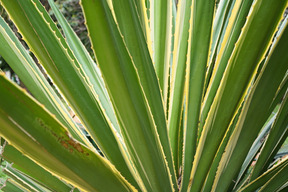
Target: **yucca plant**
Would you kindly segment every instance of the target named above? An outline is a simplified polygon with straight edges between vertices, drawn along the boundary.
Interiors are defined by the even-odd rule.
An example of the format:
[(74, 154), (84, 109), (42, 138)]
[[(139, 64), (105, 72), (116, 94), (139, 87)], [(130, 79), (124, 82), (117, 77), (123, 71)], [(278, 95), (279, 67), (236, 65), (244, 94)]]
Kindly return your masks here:
[[(0, 117), (1, 155), (4, 161), (3, 170), (9, 177), (4, 181), (2, 190), (37, 191), (68, 191), (72, 190), (89, 191), (166, 191), (220, 191), (288, 191), (288, 160), (284, 159), (276, 164), (274, 157), (286, 139), (288, 132), (288, 97), (287, 92), (288, 80), (288, 38), (287, 17), (282, 19), (288, 0), (209, 0), (181, 0), (177, 2), (173, 0), (82, 0), (81, 2), (95, 58), (88, 53), (52, 0), (48, 1), (62, 29), (63, 35), (38, 0), (0, 0), (32, 52), (43, 67), (56, 87), (51, 87), (31, 57), (4, 21), (0, 18), (0, 54), (25, 84), (32, 96), (12, 83), (1, 72), (0, 79)], [(75, 112), (82, 124), (76, 122), (70, 114)]]

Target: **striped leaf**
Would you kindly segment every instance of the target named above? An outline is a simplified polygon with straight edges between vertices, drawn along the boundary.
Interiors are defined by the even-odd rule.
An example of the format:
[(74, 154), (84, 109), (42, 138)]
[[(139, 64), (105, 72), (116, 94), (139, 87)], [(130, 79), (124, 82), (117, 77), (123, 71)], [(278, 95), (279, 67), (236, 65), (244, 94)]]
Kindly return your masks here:
[(121, 35), (115, 22), (110, 9), (106, 1), (93, 1), (81, 1), (84, 11), (88, 28), (92, 42), (94, 51), (100, 68), (109, 94), (117, 116), (124, 139), (124, 141), (131, 156), (132, 161), (137, 170), (136, 177), (142, 180), (137, 182), (142, 190), (155, 191), (173, 191), (172, 187), (171, 174), (168, 168), (164, 153), (151, 111), (141, 85), (137, 69), (124, 43)]
[(13, 167), (32, 178), (38, 182), (45, 187), (53, 191), (68, 191), (72, 189), (57, 178), (37, 164), (30, 159), (23, 155), (22, 155), (20, 151), (16, 150), (13, 146), (9, 145), (5, 142), (3, 146), (1, 157), (2, 157), (7, 161), (11, 163), (13, 163)]
[(2, 90), (0, 97), (1, 102), (0, 107), (0, 122), (1, 124), (0, 133), (9, 143), (13, 143), (14, 147), (38, 163), (46, 169), (70, 183), (84, 190), (89, 191), (101, 190), (112, 191), (118, 190), (123, 191), (133, 191), (134, 189), (107, 160), (79, 143), (69, 136), (65, 127), (60, 123), (38, 103), (24, 92), (9, 82), (1, 73), (0, 78), (0, 90)]
[[(263, 125), (275, 107), (271, 106), (276, 91), (285, 75), (288, 68), (287, 64), (288, 58), (283, 48), (287, 46), (286, 41), (285, 41), (288, 37), (288, 31), (286, 25), (284, 30), (281, 31), (279, 38), (283, 38), (284, 41), (277, 41), (280, 43), (275, 43), (270, 54), (266, 60), (266, 62), (262, 69), (261, 73), (258, 77), (252, 88), (247, 100), (243, 108), (242, 114), (240, 115), (238, 124), (236, 125), (235, 130), (228, 143), (225, 154), (224, 154), (219, 166), (215, 181), (215, 186), (216, 190), (231, 189), (233, 184), (224, 178), (233, 178), (237, 177), (237, 174), (240, 169), (245, 157)], [(282, 15), (280, 13), (284, 11), (283, 8), (288, 2), (281, 2), (269, 6), (265, 2), (264, 4), (260, 2), (255, 4), (255, 10), (260, 4), (263, 6), (271, 13), (272, 7), (278, 8), (279, 10), (275, 9), (275, 16), (278, 15), (278, 20), (280, 20)], [(230, 166), (234, 168), (227, 170)], [(217, 182), (221, 180), (226, 182)], [(261, 11), (257, 12), (261, 14)], [(269, 22), (266, 19), (265, 22)]]
[(189, 20), (190, 24), (190, 28), (191, 32), (189, 37), (190, 45), (188, 53), (189, 61), (188, 59), (187, 80), (187, 98), (186, 107), (187, 112), (186, 117), (184, 117), (184, 134), (183, 143), (184, 141), (183, 150), (183, 172), (182, 191), (187, 191), (188, 182), (191, 187), (190, 177), (192, 166), (193, 161), (196, 149), (196, 144), (198, 123), (200, 118), (200, 112), (203, 94), (203, 90), (206, 70), (208, 60), (212, 28), (212, 24), (214, 13), (215, 1), (210, 1), (209, 3), (202, 1), (196, 1), (192, 1), (191, 10), (191, 15)]
[(72, 51), (67, 51), (68, 47), (56, 26), (40, 3), (40, 2), (33, 0), (13, 0), (11, 1), (3, 0), (2, 3), (14, 21), (30, 48), (37, 57), (59, 89), (87, 129), (91, 136), (96, 142), (104, 154), (130, 182), (136, 183), (131, 174), (129, 165), (126, 164), (127, 158), (118, 138), (115, 131), (113, 129), (109, 120), (103, 111), (101, 106), (98, 101), (98, 97), (91, 85), (85, 78), (77, 60), (73, 56)]

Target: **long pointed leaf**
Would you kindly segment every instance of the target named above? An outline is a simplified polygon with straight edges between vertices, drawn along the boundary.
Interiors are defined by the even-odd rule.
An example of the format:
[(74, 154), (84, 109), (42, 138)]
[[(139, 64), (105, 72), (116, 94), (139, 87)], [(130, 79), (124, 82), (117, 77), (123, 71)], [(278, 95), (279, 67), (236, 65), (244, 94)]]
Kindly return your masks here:
[(287, 158), (286, 160), (273, 167), (269, 170), (253, 181), (244, 187), (239, 190), (239, 192), (252, 192), (256, 191), (256, 190), (264, 185), (280, 171), (286, 166), (287, 168), (288, 163)]
[(90, 134), (105, 155), (130, 182), (136, 183), (130, 173), (131, 167), (125, 162), (128, 161), (122, 146), (110, 122), (102, 111), (104, 109), (99, 104), (96, 94), (92, 87), (83, 75), (79, 64), (71, 52), (66, 50), (69, 48), (61, 34), (39, 1), (31, 0), (0, 0), (8, 12), (31, 49), (35, 54), (48, 73), (65, 97), (73, 109), (80, 118)]
[[(215, 181), (214, 186), (217, 191), (227, 190), (233, 188), (234, 183), (230, 179), (236, 179), (237, 175), (246, 156), (250, 148), (257, 136), (260, 130), (273, 110), (275, 106), (271, 106), (276, 92), (288, 68), (287, 64), (288, 58), (286, 52), (288, 44), (286, 43), (288, 40), (288, 29), (287, 24), (278, 37), (282, 41), (277, 41), (273, 46), (264, 66), (256, 81), (251, 89), (252, 89), (244, 106), (237, 125), (233, 134), (231, 137), (226, 149), (226, 153), (223, 155)], [(274, 13), (278, 21), (280, 21), (282, 14), (287, 3), (287, 1), (273, 2), (266, 2), (257, 1), (253, 7), (256, 11), (258, 8), (258, 13), (266, 13), (264, 12)], [(234, 169), (226, 169), (231, 166)], [(261, 6), (263, 6), (263, 12), (261, 10)], [(268, 22), (267, 18), (264, 22)], [(266, 26), (270, 28), (271, 26)]]
[(25, 192), (29, 192), (29, 189), (26, 188), (20, 184), (14, 181), (13, 179), (9, 178), (5, 181), (5, 183), (0, 187), (0, 191), (1, 190), (5, 192), (20, 192), (18, 191)]
[(0, 97), (0, 121), (1, 125), (0, 130), (0, 134), (17, 149), (28, 156), (48, 170), (69, 182), (85, 190), (90, 191), (100, 190), (101, 191), (133, 191), (134, 188), (130, 185), (110, 163), (98, 154), (96, 154), (84, 146), (77, 142), (67, 134), (67, 130), (45, 110), (24, 92), (8, 81), (1, 73), (0, 78), (0, 88), (1, 92)]
[(100, 71), (84, 46), (81, 42), (81, 41), (65, 19), (63, 15), (61, 13), (57, 8), (55, 4), (52, 0), (48, 0), (49, 3), (57, 19), (61, 26), (66, 37), (67, 42), (73, 53), (82, 67), (85, 74), (93, 86), (95, 91), (98, 95), (98, 97), (102, 107), (105, 109), (105, 112), (111, 121), (113, 125), (119, 133), (120, 135), (120, 131), (118, 123), (111, 103), (109, 99), (109, 96), (105, 88), (105, 87)]
[(169, 81), (168, 83), (169, 75), (169, 70), (171, 55), (171, 48), (172, 44), (171, 40), (172, 36), (172, 0), (154, 0), (151, 4), (152, 8), (151, 13), (150, 23), (152, 36), (152, 44), (153, 58), (155, 66), (156, 73), (158, 77), (160, 86), (161, 88), (164, 102), (164, 106), (166, 106), (168, 93), (168, 89)]
[(140, 22), (137, 15), (133, 1), (129, 3), (125, 0), (112, 0), (114, 8), (114, 13), (115, 13), (120, 30), (128, 50), (132, 57), (134, 65), (137, 69), (142, 88), (146, 98), (154, 120), (166, 158), (169, 166), (170, 172), (172, 175), (174, 188), (177, 189), (177, 184), (176, 177), (173, 165), (172, 154), (168, 137), (166, 121), (165, 113), (161, 94), (159, 85), (152, 61), (148, 49), (141, 27)]
[(261, 132), (255, 140), (249, 151), (245, 160), (243, 164), (239, 173), (238, 178), (236, 182), (236, 185), (240, 185), (238, 184), (244, 175), (247, 170), (259, 151), (260, 151), (261, 146), (262, 147), (265, 140), (265, 138), (269, 132), (276, 117), (277, 113), (273, 114), (272, 112), (272, 116), (264, 126), (261, 131)]
[(191, 15), (191, 7), (192, 1), (186, 1), (182, 0), (179, 2), (176, 23), (173, 56), (171, 75), (171, 81), (169, 97), (168, 120), (168, 124), (169, 136), (172, 150), (173, 154), (174, 163), (177, 173), (179, 170), (179, 164), (178, 155), (182, 156), (182, 149), (178, 150), (179, 137), (179, 133), (183, 110), (184, 94), (185, 77), (187, 58), (188, 45), (189, 29), (189, 19)]
[(270, 132), (258, 159), (253, 169), (251, 176), (251, 180), (255, 179), (257, 177), (264, 172), (265, 172), (269, 165), (273, 160), (274, 157), (281, 147), (286, 139), (288, 135), (288, 106), (287, 97), (288, 99), (287, 93), (285, 98), (286, 99), (282, 102), (281, 107), (279, 110), (277, 117)]
[(56, 191), (68, 191), (72, 189), (69, 187), (57, 178), (37, 164), (25, 156), (21, 154), (22, 153), (18, 151), (12, 146), (7, 144), (3, 146), (3, 147), (1, 156), (6, 160), (11, 163), (13, 163), (13, 167), (26, 174), (43, 184), (43, 185), (49, 189)]
[(206, 121), (207, 116), (213, 102), (218, 89), (225, 70), (239, 36), (247, 18), (251, 5), (254, 1), (248, 0), (240, 1), (236, 0), (231, 8), (230, 13), (232, 15), (228, 18), (226, 18), (228, 23), (224, 34), (218, 49), (219, 49), (213, 69), (212, 75), (208, 85), (201, 110), (201, 116), (199, 128), (199, 137)]
[(106, 0), (97, 1), (87, 0), (81, 2), (82, 3), (94, 51), (113, 105), (115, 109), (116, 113), (124, 139), (126, 145), (134, 165), (142, 181), (138, 183), (142, 190), (155, 191), (173, 191), (171, 177), (160, 141), (150, 109), (139, 80), (138, 72), (119, 32), (118, 27), (115, 22), (110, 9), (107, 4)]
[(83, 133), (73, 121), (68, 112), (60, 100), (41, 72), (38, 68), (33, 60), (14, 34), (1, 17), (0, 20), (0, 38), (1, 42), (0, 51), (1, 54), (24, 83), (29, 90), (38, 101), (45, 105), (47, 109), (55, 115), (65, 126), (69, 128), (69, 131), (75, 139), (89, 146), (93, 149), (93, 147), (89, 141), (85, 137)]
[(243, 104), (242, 104), (238, 111), (236, 116), (234, 118), (232, 123), (227, 130), (215, 157), (212, 164), (207, 177), (205, 181), (205, 185), (203, 186), (201, 191), (206, 192), (210, 192), (212, 188), (215, 177), (219, 163), (224, 152), (230, 137), (234, 130), (238, 121), (240, 115), (243, 108)]
[(285, 166), (274, 176), (258, 191), (261, 192), (265, 192), (278, 191), (281, 187), (287, 183), (288, 176), (287, 174), (288, 170), (288, 166), (286, 163), (286, 166)]
[(189, 37), (191, 42), (190, 52), (188, 52), (189, 57), (190, 56), (188, 72), (187, 73), (188, 83), (187, 96), (187, 117), (184, 129), (184, 134), (183, 142), (184, 140), (183, 159), (183, 170), (182, 191), (186, 191), (187, 187), (192, 184), (189, 180), (191, 172), (193, 159), (195, 154), (196, 149), (197, 131), (198, 124), (200, 117), (200, 112), (203, 94), (203, 90), (206, 70), (206, 65), (207, 67), (209, 53), (211, 36), (212, 32), (212, 25), (214, 13), (215, 4), (214, 0), (207, 2), (195, 0), (196, 1), (192, 1), (190, 21), (190, 28), (191, 32)]
[(38, 191), (45, 192), (50, 192), (50, 190), (46, 189), (32, 180), (28, 177), (22, 174), (11, 167), (11, 165), (7, 165), (3, 170), (4, 173), (17, 182), (22, 184), (25, 187), (29, 189), (29, 191), (38, 192)]

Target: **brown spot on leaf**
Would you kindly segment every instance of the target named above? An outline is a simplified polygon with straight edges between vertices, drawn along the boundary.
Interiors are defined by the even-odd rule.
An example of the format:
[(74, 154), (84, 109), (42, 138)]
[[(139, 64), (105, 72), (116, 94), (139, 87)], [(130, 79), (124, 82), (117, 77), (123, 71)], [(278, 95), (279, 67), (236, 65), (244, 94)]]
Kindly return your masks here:
[(75, 148), (78, 152), (83, 153), (84, 151), (79, 143), (78, 142), (75, 146)]
[(65, 141), (61, 141), (61, 145), (65, 147), (67, 149), (68, 149), (68, 145)]

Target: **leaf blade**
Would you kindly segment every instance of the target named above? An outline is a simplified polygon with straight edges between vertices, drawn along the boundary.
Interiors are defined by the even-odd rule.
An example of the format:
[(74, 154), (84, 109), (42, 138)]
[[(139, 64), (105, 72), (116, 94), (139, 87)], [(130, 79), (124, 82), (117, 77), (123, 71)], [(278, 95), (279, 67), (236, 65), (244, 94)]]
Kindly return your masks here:
[(160, 191), (162, 190), (173, 191), (170, 173), (165, 159), (164, 154), (151, 112), (146, 98), (143, 92), (137, 71), (124, 43), (116, 23), (115, 22), (110, 9), (105, 0), (100, 1), (81, 1), (83, 6), (86, 19), (95, 54), (102, 73), (117, 116), (123, 136), (132, 160), (142, 181), (138, 183), (141, 189), (151, 191), (151, 190)]
[[(107, 160), (78, 143), (67, 135), (66, 129), (38, 104), (31, 98), (11, 83), (1, 73), (0, 78), (0, 85), (2, 93), (0, 97), (2, 101), (0, 108), (1, 134), (8, 142), (12, 144), (18, 149), (43, 166), (57, 175), (85, 190), (115, 190), (120, 188), (124, 191), (130, 191), (134, 189)], [(10, 107), (12, 102), (15, 107)], [(105, 181), (105, 185), (101, 184)], [(111, 181), (109, 185), (106, 184)]]
[(130, 171), (132, 170), (127, 159), (128, 158), (116, 133), (113, 129), (109, 120), (103, 111), (102, 106), (98, 103), (97, 95), (85, 78), (79, 68), (79, 63), (73, 57), (70, 51), (65, 50), (68, 48), (61, 34), (39, 1), (31, 0), (11, 0), (13, 1), (2, 0), (3, 5), (11, 16), (11, 17), (31, 49), (65, 97), (70, 105), (78, 116), (93, 139), (97, 144), (103, 153), (121, 172), (128, 179), (136, 184)]

